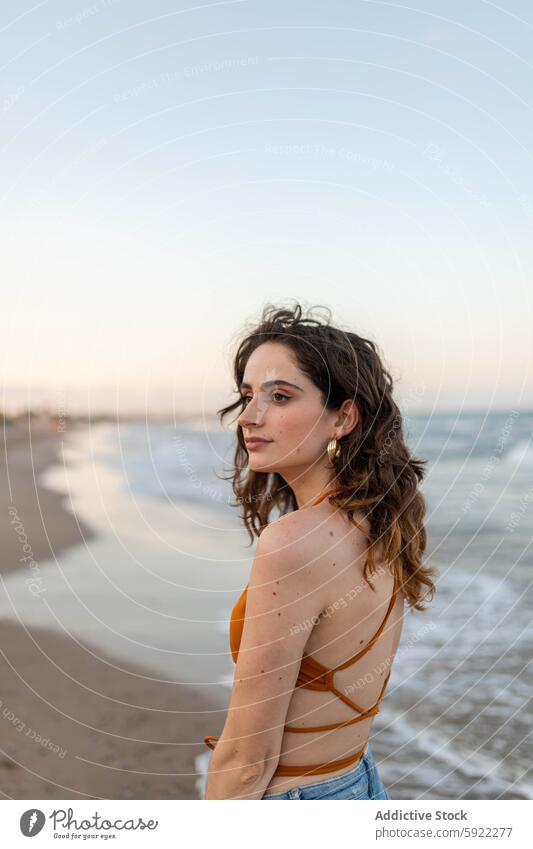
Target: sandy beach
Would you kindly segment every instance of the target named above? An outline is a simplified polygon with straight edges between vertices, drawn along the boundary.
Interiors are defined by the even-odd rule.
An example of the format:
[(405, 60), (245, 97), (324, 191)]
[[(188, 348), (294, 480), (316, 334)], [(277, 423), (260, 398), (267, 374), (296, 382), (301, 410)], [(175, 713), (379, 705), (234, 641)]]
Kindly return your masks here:
[[(0, 792), (6, 798), (152, 798), (199, 799), (210, 754), (202, 738), (222, 731), (234, 668), (228, 646), (228, 621), (232, 606), (247, 581), (253, 554), (236, 512), (228, 506), (228, 490), (216, 477), (228, 449), (227, 435), (184, 427), (141, 422), (103, 423), (58, 434), (9, 435), (3, 459), (0, 620)], [(447, 417), (434, 421), (422, 451), (435, 461), (427, 492), (434, 509), (429, 536), (440, 557), (438, 593), (428, 612), (406, 617), (399, 658), (371, 734), (372, 749), (391, 799), (533, 799), (531, 772), (531, 602), (530, 517), (524, 495), (532, 484), (528, 456), (533, 415), (525, 415), (514, 425), (513, 444), (480, 495), (478, 484), (506, 418), (493, 415), (482, 434), (478, 419), (465, 419), (456, 441), (437, 462), (434, 452), (449, 438)], [(465, 463), (465, 433), (476, 439), (476, 453)], [(461, 467), (462, 478), (442, 504), (442, 493)], [(450, 535), (450, 524), (457, 515), (462, 519)], [(512, 533), (501, 534), (512, 516)], [(487, 557), (498, 541), (497, 557)], [(414, 426), (425, 429), (423, 416)], [(517, 456), (526, 458), (516, 470)]]
[[(211, 733), (219, 734), (224, 715), (201, 689), (166, 680), (164, 675), (111, 656), (89, 643), (46, 628), (28, 628), (14, 620), (0, 620), (0, 792), (3, 798), (56, 798), (158, 798), (199, 799), (194, 758), (206, 750), (202, 740), (208, 726)], [(7, 436), (2, 454), (1, 525), (2, 574), (20, 570), (28, 571), (28, 592), (38, 593), (39, 563), (54, 556), (60, 560), (62, 552), (94, 537), (94, 533), (64, 507), (64, 497), (43, 487), (37, 478), (51, 463), (60, 462), (63, 434), (43, 433), (28, 435), (19, 432)]]
[(61, 799), (82, 798), (127, 799), (136, 798), (199, 799), (193, 758), (205, 749), (203, 738), (207, 721), (215, 734), (220, 732), (221, 719), (215, 713), (208, 721), (203, 713), (213, 707), (198, 691), (190, 687), (150, 680), (150, 673), (140, 667), (121, 672), (112, 659), (86, 645), (79, 645), (53, 632), (37, 629), (31, 631), (10, 623), (1, 623), (0, 628), (0, 672), (2, 683), (0, 702), (0, 790), (3, 798)]
[[(0, 515), (2, 519), (0, 527), (1, 551), (0, 570), (2, 574), (25, 567), (31, 575), (29, 565), (32, 556), (36, 563), (58, 555), (69, 546), (77, 545), (93, 536), (93, 531), (64, 508), (65, 496), (46, 489), (37, 482), (39, 477), (51, 463), (61, 463), (61, 451), (66, 436), (62, 433), (17, 431), (8, 432), (2, 446), (0, 461)], [(22, 546), (27, 542), (31, 549), (24, 551)]]

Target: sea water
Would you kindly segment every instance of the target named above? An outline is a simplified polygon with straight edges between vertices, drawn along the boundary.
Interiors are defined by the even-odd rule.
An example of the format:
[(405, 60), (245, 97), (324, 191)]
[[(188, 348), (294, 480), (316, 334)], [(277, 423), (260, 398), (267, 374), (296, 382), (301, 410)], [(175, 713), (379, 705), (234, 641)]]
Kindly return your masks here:
[[(386, 694), (372, 729), (372, 748), (391, 798), (533, 798), (532, 617), (533, 603), (533, 411), (427, 413), (405, 417), (406, 437), (412, 453), (428, 461), (422, 489), (427, 503), (428, 559), (437, 569), (437, 593), (427, 612), (406, 611), (402, 639)], [(64, 464), (48, 469), (42, 482), (65, 493), (66, 505), (97, 531), (97, 537), (41, 565), (47, 603), (31, 597), (18, 572), (5, 576), (0, 612), (30, 624), (64, 628), (101, 646), (106, 653), (143, 663), (157, 675), (204, 688), (219, 704), (226, 704), (234, 672), (228, 645), (228, 620), (232, 606), (246, 582), (253, 556), (229, 483), (221, 479), (231, 468), (234, 434), (200, 419), (195, 426), (156, 423), (100, 424), (67, 435), (64, 446)], [(200, 793), (210, 751), (197, 758)]]

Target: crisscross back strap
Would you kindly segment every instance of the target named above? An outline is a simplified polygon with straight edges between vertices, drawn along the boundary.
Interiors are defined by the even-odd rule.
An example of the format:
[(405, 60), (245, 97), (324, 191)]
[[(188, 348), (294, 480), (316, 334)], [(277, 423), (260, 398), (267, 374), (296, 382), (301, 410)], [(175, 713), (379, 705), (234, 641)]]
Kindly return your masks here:
[[(385, 678), (376, 702), (373, 706), (365, 710), (350, 699), (335, 687), (334, 674), (338, 671), (346, 668), (354, 663), (369, 651), (382, 633), (393, 608), (398, 592), (398, 578), (395, 570), (393, 590), (387, 611), (381, 624), (366, 646), (347, 661), (333, 668), (329, 669), (309, 655), (304, 658), (296, 686), (314, 690), (330, 691), (359, 714), (354, 718), (322, 726), (300, 727), (284, 726), (284, 731), (296, 733), (307, 733), (331, 730), (351, 725), (373, 716), (379, 712), (379, 705), (391, 674), (391, 669)], [(328, 773), (358, 762), (366, 749), (366, 743), (350, 756), (317, 765), (278, 765), (274, 775), (285, 776), (316, 775)], [(234, 610), (235, 619), (244, 619), (244, 609), (246, 602), (247, 586), (241, 596)], [(211, 749), (215, 748), (215, 744), (220, 738), (209, 735), (203, 738), (205, 745)], [(311, 504), (317, 504), (331, 494), (332, 489), (328, 489)], [(236, 663), (239, 646), (231, 645), (233, 658)]]
[(351, 665), (367, 653), (375, 643), (381, 634), (393, 608), (395, 603), (398, 590), (397, 581), (397, 575), (395, 570), (394, 575), (394, 585), (387, 611), (381, 624), (378, 629), (365, 647), (345, 662), (335, 667), (332, 671), (339, 671)]
[(284, 730), (295, 733), (305, 733), (332, 730), (338, 728), (348, 726), (356, 723), (375, 715), (379, 712), (379, 705), (386, 689), (392, 671), (390, 670), (385, 678), (375, 704), (366, 710), (353, 702), (333, 685), (330, 689), (335, 695), (352, 708), (357, 711), (359, 715), (354, 718), (327, 725), (307, 727), (297, 727), (285, 725)]
[(327, 761), (323, 764), (299, 766), (301, 765), (284, 765), (278, 764), (276, 771), (274, 772), (274, 776), (301, 776), (326, 774), (356, 763), (361, 759), (366, 749), (367, 743), (365, 742), (356, 752), (349, 756), (340, 759)]

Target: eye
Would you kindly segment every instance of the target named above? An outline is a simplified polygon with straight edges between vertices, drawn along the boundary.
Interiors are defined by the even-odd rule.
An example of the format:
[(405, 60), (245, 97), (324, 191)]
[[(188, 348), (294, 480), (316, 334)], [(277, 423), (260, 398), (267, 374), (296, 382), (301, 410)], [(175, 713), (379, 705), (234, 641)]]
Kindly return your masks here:
[[(288, 396), (283, 393), (277, 391), (272, 393), (272, 397), (277, 396), (283, 400), (275, 402), (277, 403), (283, 403), (286, 401), (290, 400), (290, 396)], [(253, 396), (249, 395), (240, 396), (244, 407), (247, 407), (247, 402), (251, 400)]]

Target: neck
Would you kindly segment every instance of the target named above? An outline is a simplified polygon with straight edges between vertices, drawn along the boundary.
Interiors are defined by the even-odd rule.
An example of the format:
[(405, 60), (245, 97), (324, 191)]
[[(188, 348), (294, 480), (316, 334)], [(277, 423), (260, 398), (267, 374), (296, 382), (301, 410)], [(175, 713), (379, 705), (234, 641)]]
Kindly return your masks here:
[(326, 486), (322, 487), (318, 493), (310, 497), (304, 497), (301, 499), (297, 496), (297, 501), (299, 505), (298, 509), (304, 509), (307, 507), (315, 506), (323, 501), (334, 492), (336, 487), (334, 482), (329, 482)]

